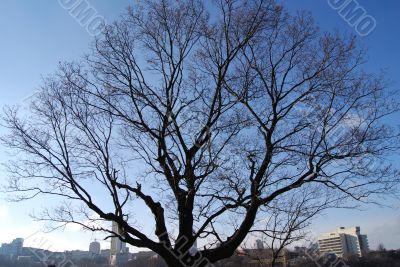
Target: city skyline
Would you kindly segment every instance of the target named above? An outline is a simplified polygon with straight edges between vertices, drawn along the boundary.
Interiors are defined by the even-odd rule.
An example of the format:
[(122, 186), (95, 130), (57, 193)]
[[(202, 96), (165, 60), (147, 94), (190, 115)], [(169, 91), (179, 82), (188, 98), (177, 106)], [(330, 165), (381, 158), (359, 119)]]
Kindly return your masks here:
[[(35, 242), (29, 242), (32, 237), (25, 238), (21, 237), (13, 237), (4, 243), (0, 237), (0, 245), (5, 244), (10, 244), (18, 240), (22, 240), (21, 242), (28, 245), (23, 247), (29, 247), (54, 251), (54, 252), (77, 251), (85, 251), (92, 252), (91, 248), (94, 243), (99, 244), (100, 249), (101, 251), (108, 250), (112, 256), (123, 251), (129, 251), (128, 247), (133, 248), (133, 251), (137, 252), (142, 251), (149, 251), (147, 250), (138, 250), (121, 241), (118, 237), (113, 237), (106, 240), (99, 240), (96, 238), (92, 239), (86, 244), (81, 243), (81, 246), (64, 250), (57, 249), (52, 250), (52, 245), (44, 237), (37, 233), (36, 232)], [(386, 248), (391, 249), (400, 249), (400, 247), (387, 247), (385, 243), (379, 241), (376, 246), (370, 246), (368, 236), (374, 233), (369, 233), (368, 231), (364, 231), (362, 236), (360, 233), (360, 226), (338, 226), (328, 229), (324, 232), (314, 233), (311, 235), (316, 237), (308, 242), (297, 242), (289, 246), (290, 250), (296, 248), (294, 247), (312, 245), (313, 243), (317, 243), (327, 237), (333, 234), (335, 238), (342, 234), (345, 235), (360, 235), (367, 240), (367, 246), (369, 250), (373, 251), (378, 249), (381, 244)], [(265, 246), (263, 240), (253, 237), (246, 242), (242, 248), (250, 248), (263, 249)], [(111, 228), (115, 231), (117, 229), (114, 223)]]
[[(160, 260), (156, 253), (149, 251), (143, 251), (134, 253), (130, 253), (119, 240), (109, 240), (112, 249), (102, 248), (96, 240), (91, 242), (88, 246), (86, 250), (73, 250), (61, 252), (26, 246), (23, 238), (16, 238), (9, 244), (1, 244), (0, 251), (0, 257), (11, 260), (17, 263), (23, 263), (60, 264), (60, 266), (77, 266), (77, 264), (84, 262), (92, 262), (97, 264), (108, 262), (109, 266), (123, 266), (129, 262), (140, 262), (152, 260)], [(369, 249), (367, 236), (365, 233), (361, 234), (361, 226), (344, 227), (342, 226), (333, 231), (325, 233), (319, 236), (317, 244), (313, 243), (306, 246), (296, 246), (292, 248), (286, 248), (281, 252), (278, 258), (284, 262), (290, 261), (294, 263), (298, 263), (305, 260), (317, 262), (323, 262), (330, 261), (335, 264), (339, 264), (343, 263), (343, 259), (351, 259), (351, 255), (359, 257), (368, 257), (368, 253), (376, 253), (375, 255), (383, 255), (382, 253), (389, 255), (396, 255), (400, 250), (394, 251), (387, 250), (381, 245), (377, 250)], [(237, 249), (237, 253), (226, 261), (234, 261), (239, 265), (238, 261), (245, 262), (247, 261), (243, 258), (248, 256), (248, 260), (257, 259), (261, 262), (268, 263), (271, 261), (273, 250), (264, 246), (264, 242), (260, 239), (256, 239), (253, 246), (248, 247), (244, 246)], [(119, 233), (120, 231), (114, 224), (113, 231)], [(331, 255), (335, 255), (334, 259)]]

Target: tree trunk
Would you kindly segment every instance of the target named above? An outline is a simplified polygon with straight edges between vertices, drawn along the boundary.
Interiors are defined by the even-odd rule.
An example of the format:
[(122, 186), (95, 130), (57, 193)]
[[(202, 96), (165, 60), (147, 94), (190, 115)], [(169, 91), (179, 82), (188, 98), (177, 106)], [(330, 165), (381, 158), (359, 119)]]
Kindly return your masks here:
[(172, 252), (168, 253), (168, 256), (163, 257), (163, 258), (165, 262), (168, 267), (201, 267), (212, 266), (212, 265), (208, 259), (204, 257), (199, 253), (196, 253), (196, 254), (192, 256), (189, 252), (189, 251), (184, 252), (176, 251), (171, 251)]

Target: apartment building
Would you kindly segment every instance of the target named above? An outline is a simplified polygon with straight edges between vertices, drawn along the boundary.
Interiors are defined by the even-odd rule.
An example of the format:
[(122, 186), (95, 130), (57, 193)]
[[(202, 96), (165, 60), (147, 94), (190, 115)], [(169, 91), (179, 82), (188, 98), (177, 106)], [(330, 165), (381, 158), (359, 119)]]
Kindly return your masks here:
[(320, 253), (334, 253), (337, 257), (342, 257), (347, 254), (352, 254), (357, 255), (361, 257), (365, 253), (369, 251), (369, 248), (367, 236), (360, 233), (360, 227), (356, 226), (357, 227), (349, 227), (351, 228), (341, 227), (335, 231), (322, 234), (318, 239)]

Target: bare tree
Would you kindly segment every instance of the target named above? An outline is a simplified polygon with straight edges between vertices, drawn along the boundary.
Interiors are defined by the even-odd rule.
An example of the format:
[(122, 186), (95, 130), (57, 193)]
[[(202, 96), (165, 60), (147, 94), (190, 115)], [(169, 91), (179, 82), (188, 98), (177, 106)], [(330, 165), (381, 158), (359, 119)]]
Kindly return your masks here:
[(380, 243), (377, 248), (377, 251), (386, 251), (386, 249), (383, 243)]
[[(197, 0), (148, 2), (129, 9), (126, 15), (105, 30), (104, 35), (94, 43), (91, 53), (81, 61), (61, 64), (57, 73), (46, 79), (27, 114), (12, 108), (5, 111), (4, 122), (10, 133), (1, 139), (16, 154), (8, 165), (10, 176), (8, 191), (16, 192), (18, 201), (45, 194), (61, 200), (59, 206), (44, 211), (37, 219), (63, 223), (75, 223), (93, 231), (104, 231), (136, 247), (147, 248), (159, 254), (169, 266), (192, 266), (215, 262), (232, 255), (251, 231), (268, 231), (259, 222), (274, 215), (279, 209), (293, 212), (290, 207), (302, 207), (291, 215), (306, 218), (326, 205), (342, 205), (346, 200), (372, 201), (374, 195), (393, 192), (398, 182), (397, 174), (384, 160), (396, 146), (397, 133), (382, 123), (382, 118), (393, 113), (397, 108), (382, 77), (365, 73), (361, 69), (364, 56), (355, 39), (319, 32), (309, 16), (302, 14), (292, 16), (272, 1), (217, 1), (210, 7)], [(117, 223), (122, 231), (116, 234), (103, 223), (112, 221)], [(150, 229), (148, 213), (134, 214), (139, 209), (147, 208), (155, 226)], [(291, 196), (300, 196), (305, 192), (314, 192), (309, 198)], [(196, 242), (202, 249), (190, 250)]]

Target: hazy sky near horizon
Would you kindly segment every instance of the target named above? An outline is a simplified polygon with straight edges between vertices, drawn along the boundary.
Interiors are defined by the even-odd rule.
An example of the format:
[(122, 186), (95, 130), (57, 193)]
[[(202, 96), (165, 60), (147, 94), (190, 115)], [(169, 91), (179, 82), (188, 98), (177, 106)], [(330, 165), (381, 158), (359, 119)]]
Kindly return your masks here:
[[(41, 84), (42, 77), (55, 71), (59, 62), (79, 59), (88, 49), (93, 37), (56, 1), (40, 0), (1, 0), (0, 8), (0, 113), (4, 105), (21, 105)], [(48, 204), (38, 200), (21, 203), (9, 203), (0, 194), (0, 243), (8, 242), (17, 237), (29, 237), (26, 244), (61, 251), (67, 249), (87, 249), (90, 241), (97, 237), (90, 233), (82, 233), (78, 227), (68, 227), (63, 231), (59, 231), (48, 234), (35, 234), (43, 228), (40, 223), (34, 223), (28, 214)], [(398, 10), (400, 10), (400, 1), (396, 0), (379, 1), (371, 0), (358, 0), (367, 12), (377, 20), (377, 26), (371, 34), (361, 39), (368, 50), (369, 60), (365, 67), (369, 71), (377, 72), (384, 69), (396, 88), (400, 85), (400, 30)], [(388, 248), (400, 248), (400, 203), (392, 201), (387, 204), (396, 208), (386, 208), (374, 206), (363, 206), (361, 210), (330, 210), (315, 220), (312, 229), (314, 235), (343, 226), (361, 226), (361, 231), (368, 235), (371, 247), (375, 248), (380, 241)], [(337, 30), (353, 34), (357, 33), (329, 5), (327, 0), (284, 0), (285, 5), (290, 11), (303, 10), (311, 12), (321, 29), (331, 31)], [(119, 16), (129, 4), (135, 4), (136, 0), (88, 0), (100, 15), (104, 16), (109, 23)], [(0, 163), (8, 159), (0, 145)], [(0, 169), (0, 180), (4, 181), (6, 173)], [(394, 118), (392, 124), (400, 125), (400, 118)], [(108, 242), (103, 242), (103, 248), (108, 246)]]

